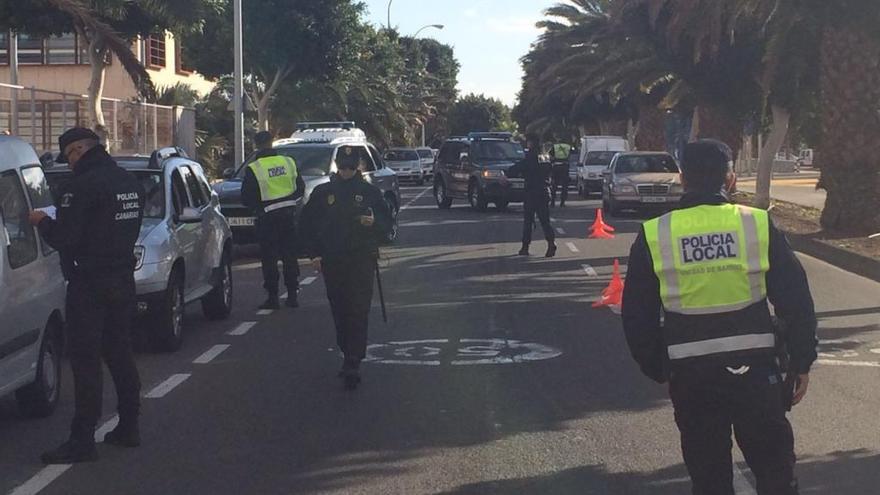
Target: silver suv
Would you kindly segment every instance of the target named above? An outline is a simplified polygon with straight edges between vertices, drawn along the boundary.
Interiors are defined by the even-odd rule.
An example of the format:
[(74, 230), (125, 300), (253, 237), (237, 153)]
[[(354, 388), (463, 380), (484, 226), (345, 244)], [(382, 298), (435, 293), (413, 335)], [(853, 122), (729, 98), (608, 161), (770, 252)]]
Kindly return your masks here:
[(59, 255), (40, 238), (36, 230), (28, 222), (28, 214), (32, 209), (52, 207), (53, 202), (37, 155), (29, 144), (16, 138), (0, 136), (0, 323), (0, 397), (14, 392), (20, 408), (25, 415), (35, 417), (49, 416), (58, 404), (61, 373), (60, 363), (63, 340), (63, 314), (65, 303), (65, 283), (61, 272)]
[[(200, 299), (204, 315), (210, 319), (224, 319), (230, 315), (233, 299), (232, 260), (232, 234), (225, 218), (220, 211), (218, 195), (212, 191), (201, 165), (187, 158), (184, 151), (178, 148), (166, 148), (155, 151), (150, 157), (140, 156), (116, 157), (117, 163), (138, 177), (146, 193), (146, 201), (143, 224), (135, 250), (137, 261), (135, 276), (137, 287), (139, 319), (145, 320), (146, 337), (157, 351), (175, 351), (181, 346), (184, 329), (184, 309), (186, 304)], [(69, 170), (46, 170), (53, 191), (70, 176)]]

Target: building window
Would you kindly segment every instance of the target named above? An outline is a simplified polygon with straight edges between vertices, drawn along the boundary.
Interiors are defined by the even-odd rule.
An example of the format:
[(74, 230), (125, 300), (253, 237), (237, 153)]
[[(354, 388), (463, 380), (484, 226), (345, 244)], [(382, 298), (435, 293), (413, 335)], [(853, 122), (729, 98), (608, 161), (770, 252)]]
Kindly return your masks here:
[(46, 40), (46, 55), (47, 63), (51, 65), (59, 65), (66, 64), (71, 65), (77, 63), (77, 37), (72, 33), (59, 36), (52, 36)]
[(175, 38), (175, 57), (176, 73), (183, 75), (189, 75), (193, 73), (194, 69), (186, 63), (183, 57), (183, 52), (181, 42), (178, 38)]
[(148, 44), (147, 49), (148, 62), (150, 67), (159, 68), (166, 68), (166, 43), (164, 35), (150, 35), (147, 40)]
[(44, 42), (43, 38), (22, 34), (18, 34), (18, 62), (22, 65), (40, 65), (44, 63)]
[(0, 32), (0, 65), (9, 65), (9, 32)]

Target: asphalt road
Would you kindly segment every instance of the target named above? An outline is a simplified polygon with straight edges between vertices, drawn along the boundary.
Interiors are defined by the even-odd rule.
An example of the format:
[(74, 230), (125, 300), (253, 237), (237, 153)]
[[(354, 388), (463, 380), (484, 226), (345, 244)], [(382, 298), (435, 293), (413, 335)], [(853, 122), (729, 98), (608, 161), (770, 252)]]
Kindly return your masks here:
[[(827, 193), (823, 190), (819, 190), (815, 188), (819, 178), (819, 171), (813, 170), (805, 170), (799, 174), (786, 174), (775, 177), (771, 185), (771, 198), (822, 210), (826, 201)], [(738, 182), (738, 188), (744, 191), (755, 193), (755, 178), (741, 178)]]
[[(371, 319), (371, 362), (364, 365), (365, 383), (355, 392), (345, 392), (335, 375), (339, 362), (321, 279), (307, 279), (301, 295), (302, 308), (258, 315), (255, 308), (264, 298), (252, 250), (242, 251), (235, 273), (236, 309), (228, 322), (208, 323), (195, 305), (188, 312), (189, 333), (181, 351), (172, 355), (139, 354), (144, 389), (143, 447), (131, 451), (100, 445), (101, 461), (93, 464), (45, 469), (38, 463), (38, 453), (64, 438), (72, 407), (69, 374), (62, 406), (54, 417), (33, 422), (19, 418), (11, 398), (0, 400), (0, 492), (77, 495), (118, 494), (684, 494), (690, 491), (666, 390), (642, 377), (628, 355), (617, 314), (589, 306), (608, 282), (614, 258), (624, 263), (640, 219), (632, 217), (611, 219), (619, 234), (615, 240), (586, 240), (585, 234), (599, 201), (574, 201), (569, 208), (554, 210), (555, 227), (561, 229), (559, 257), (543, 259), (544, 241), (533, 243), (533, 258), (517, 257), (521, 211), (476, 213), (463, 206), (440, 212), (422, 187), (403, 191), (411, 206), (402, 213), (402, 238), (384, 252), (383, 269), (390, 321), (383, 325), (377, 301)], [(815, 367), (809, 396), (794, 412), (802, 494), (875, 494), (880, 484), (880, 391), (880, 285), (805, 256), (821, 318), (822, 362)], [(737, 462), (737, 494), (754, 494), (747, 468)], [(107, 419), (115, 402), (108, 385), (106, 396)]]

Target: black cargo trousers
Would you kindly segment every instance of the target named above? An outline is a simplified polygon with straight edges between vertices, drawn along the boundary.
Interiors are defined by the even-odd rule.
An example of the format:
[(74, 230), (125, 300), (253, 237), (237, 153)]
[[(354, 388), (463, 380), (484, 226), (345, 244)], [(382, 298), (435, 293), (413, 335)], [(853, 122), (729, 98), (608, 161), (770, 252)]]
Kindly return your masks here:
[(563, 163), (554, 163), (552, 167), (552, 173), (551, 177), (552, 181), (551, 192), (551, 205), (556, 205), (557, 189), (561, 188), (560, 195), (560, 205), (564, 206), (568, 198), (568, 188), (570, 183), (569, 168), (568, 162), (567, 161)]
[(103, 383), (102, 360), (106, 363), (115, 386), (118, 400), (118, 412), (121, 425), (137, 421), (140, 410), (140, 395), (141, 385), (131, 346), (131, 329), (136, 307), (136, 292), (133, 272), (126, 271), (121, 273), (100, 275), (74, 275), (68, 283), (67, 292), (67, 350), (73, 373), (75, 396), (75, 411), (71, 429), (71, 440), (88, 443), (93, 442), (96, 425), (102, 414)]
[(267, 213), (257, 218), (255, 227), (260, 247), (262, 271), (264, 282), (264, 287), (271, 296), (278, 296), (280, 275), (277, 262), (281, 261), (283, 266), (284, 281), (287, 288), (289, 297), (296, 298), (299, 282), (300, 271), (298, 261), (298, 249), (296, 223), (296, 208), (289, 207)]
[(377, 259), (376, 253), (365, 252), (331, 256), (325, 256), (322, 261), (322, 268), (327, 294), (335, 324), (338, 347), (345, 357), (344, 368), (355, 370), (359, 368), (360, 363), (366, 356), (368, 333), (368, 320), (373, 297), (373, 289)]
[(732, 447), (731, 428), (757, 483), (757, 495), (798, 495), (794, 469), (795, 462), (793, 430), (786, 416), (782, 379), (775, 365), (752, 366), (745, 374), (737, 375), (723, 367), (703, 368), (699, 370), (673, 371), (670, 381), (670, 394), (675, 412), (675, 419), (680, 431), (683, 456), (693, 483), (693, 495), (734, 495), (731, 451)]
[(532, 240), (532, 233), (536, 215), (540, 223), (546, 240), (550, 246), (555, 243), (555, 233), (550, 222), (549, 203), (549, 198), (546, 192), (540, 192), (527, 195), (523, 207), (523, 225), (522, 244), (526, 249), (530, 244)]

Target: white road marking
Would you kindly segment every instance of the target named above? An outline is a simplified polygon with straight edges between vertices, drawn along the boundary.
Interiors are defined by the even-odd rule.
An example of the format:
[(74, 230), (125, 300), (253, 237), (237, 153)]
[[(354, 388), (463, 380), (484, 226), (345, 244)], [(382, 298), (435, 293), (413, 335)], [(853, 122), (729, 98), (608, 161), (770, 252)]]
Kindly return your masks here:
[(402, 211), (406, 210), (410, 208), (420, 199), (433, 188), (428, 187), (423, 190), (411, 200), (404, 206), (399, 210)]
[(287, 292), (283, 292), (285, 293), (281, 294), (280, 299), (285, 299), (287, 298), (289, 293)]
[(455, 347), (446, 349), (455, 353), (453, 357), (439, 360), (435, 358), (443, 353), (444, 347), (437, 347), (433, 345), (456, 344), (448, 339), (431, 339), (429, 340), (399, 341), (382, 344), (373, 344), (368, 346), (367, 357), (364, 361), (379, 364), (423, 366), (440, 366), (444, 364), (455, 366), (517, 364), (552, 359), (562, 355), (562, 351), (546, 345), (505, 339), (460, 339)]
[(758, 495), (755, 489), (751, 484), (739, 466), (737, 462), (733, 462), (733, 483), (736, 495)]
[(42, 469), (34, 476), (26, 482), (18, 487), (9, 494), (11, 495), (36, 495), (73, 466), (70, 464), (62, 464), (60, 465), (49, 465)]
[(168, 394), (175, 388), (187, 380), (192, 374), (174, 374), (145, 395), (144, 397), (150, 399), (156, 399), (161, 398)]
[(570, 242), (566, 243), (566, 245), (573, 253), (577, 253), (580, 252), (579, 250), (573, 242)]
[(214, 346), (193, 361), (193, 364), (206, 364), (212, 361), (231, 346), (227, 344), (219, 344)]
[(598, 277), (598, 273), (596, 271), (591, 265), (587, 264), (583, 264), (582, 267), (586, 274), (590, 277)]
[(115, 415), (108, 420), (98, 428), (96, 429), (94, 437), (96, 442), (102, 442), (105, 435), (115, 429), (119, 422), (119, 415)]
[(876, 354), (880, 354), (880, 348), (873, 348), (875, 349), (870, 349), (869, 352)]
[(565, 235), (566, 233), (566, 231), (562, 228), (557, 226), (556, 231), (559, 235)]
[(846, 361), (831, 359), (817, 359), (816, 364), (835, 366), (865, 367), (871, 367), (880, 368), (880, 362), (854, 361)]
[(258, 322), (242, 322), (236, 327), (232, 330), (226, 333), (227, 335), (234, 336), (241, 336), (247, 334)]
[(317, 277), (311, 276), (303, 279), (300, 283), (301, 287), (303, 285), (309, 285), (313, 283), (317, 280)]
[(238, 271), (249, 270), (259, 268), (263, 267), (261, 266), (263, 265), (259, 262), (253, 262), (255, 263), (250, 263), (237, 265), (233, 266), (233, 271)]
[(261, 309), (256, 312), (256, 315), (260, 316), (264, 316), (271, 315), (274, 311), (275, 310), (267, 309)]

